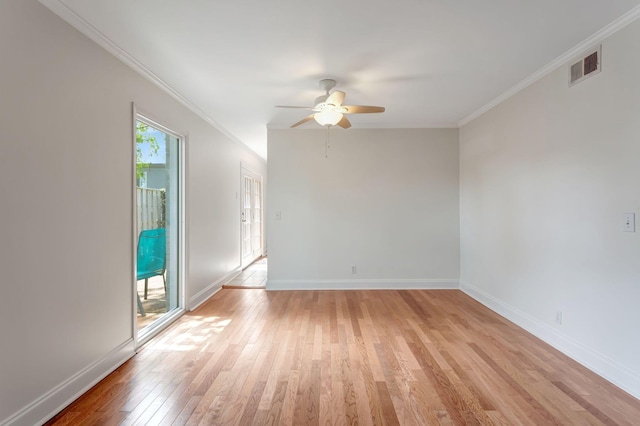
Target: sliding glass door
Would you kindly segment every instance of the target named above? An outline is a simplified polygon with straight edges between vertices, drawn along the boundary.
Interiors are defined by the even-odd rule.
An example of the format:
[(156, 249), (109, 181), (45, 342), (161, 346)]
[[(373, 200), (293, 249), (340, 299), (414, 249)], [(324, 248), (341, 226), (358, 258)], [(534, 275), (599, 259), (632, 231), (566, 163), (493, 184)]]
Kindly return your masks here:
[(137, 313), (137, 325), (139, 339), (161, 327), (184, 306), (181, 289), (182, 249), (182, 151), (183, 140), (179, 135), (140, 115), (136, 115), (136, 250), (135, 255), (136, 275), (135, 286)]

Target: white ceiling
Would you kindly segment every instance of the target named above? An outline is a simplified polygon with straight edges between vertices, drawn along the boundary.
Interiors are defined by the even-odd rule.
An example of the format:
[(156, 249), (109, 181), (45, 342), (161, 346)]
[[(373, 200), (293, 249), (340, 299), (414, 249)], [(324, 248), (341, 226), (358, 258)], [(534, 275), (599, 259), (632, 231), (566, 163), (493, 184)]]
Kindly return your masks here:
[[(153, 74), (224, 131), (266, 158), (266, 128), (286, 128), (306, 115), (306, 111), (279, 109), (274, 105), (310, 105), (322, 92), (317, 85), (321, 78), (335, 78), (338, 82), (336, 89), (347, 92), (346, 104), (382, 105), (388, 109), (384, 114), (349, 116), (354, 128), (454, 127), (503, 94), (640, 4), (640, 0), (385, 0), (325, 0), (316, 2), (300, 0), (238, 0), (234, 1), (194, 0), (41, 0), (68, 20), (86, 33), (88, 28), (97, 30), (109, 44)], [(303, 126), (318, 126), (313, 121)]]

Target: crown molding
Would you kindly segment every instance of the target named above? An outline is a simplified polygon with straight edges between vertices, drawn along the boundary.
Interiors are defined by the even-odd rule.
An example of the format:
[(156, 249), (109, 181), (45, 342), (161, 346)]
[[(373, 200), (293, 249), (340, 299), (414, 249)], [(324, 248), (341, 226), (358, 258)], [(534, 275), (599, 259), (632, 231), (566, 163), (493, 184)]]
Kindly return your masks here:
[(457, 127), (461, 127), (508, 99), (540, 79), (554, 71), (587, 50), (600, 43), (613, 34), (640, 18), (640, 5), (635, 7), (594, 34), (575, 46), (544, 66), (536, 72), (491, 101), (462, 119), (457, 123)]
[(42, 4), (74, 28), (79, 31), (121, 61), (165, 92), (232, 141), (237, 144), (250, 151), (256, 153), (248, 145), (241, 141), (189, 100), (127, 52), (74, 11), (61, 0), (37, 0)]
[[(436, 122), (432, 123), (418, 123), (401, 125), (397, 124), (391, 125), (392, 124), (376, 123), (377, 124), (363, 126), (359, 125), (354, 125), (349, 129), (357, 129), (361, 130), (370, 129), (432, 129), (456, 129), (459, 127), (457, 123), (453, 122)], [(291, 129), (290, 124), (274, 123), (269, 123), (267, 126), (267, 130), (287, 130)], [(297, 129), (302, 130), (316, 130), (323, 129), (325, 126), (315, 125), (313, 126), (305, 126)]]
[[(76, 13), (61, 0), (38, 0), (42, 4), (69, 24), (161, 89), (216, 129), (232, 141), (253, 152), (251, 148), (228, 131), (185, 97), (123, 49)], [(591, 36), (567, 51), (534, 73), (499, 96), (457, 122), (452, 122), (416, 124), (406, 124), (401, 128), (460, 128), (560, 67), (569, 61), (631, 23), (640, 18), (640, 5), (634, 8)], [(289, 129), (287, 125), (269, 123), (266, 129)], [(370, 128), (398, 128), (401, 126), (378, 124)]]

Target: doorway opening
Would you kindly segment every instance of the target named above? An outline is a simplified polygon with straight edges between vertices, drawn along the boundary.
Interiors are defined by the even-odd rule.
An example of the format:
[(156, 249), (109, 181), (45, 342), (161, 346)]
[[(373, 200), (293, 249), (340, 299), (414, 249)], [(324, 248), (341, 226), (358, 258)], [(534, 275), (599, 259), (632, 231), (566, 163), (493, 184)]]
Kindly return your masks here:
[(263, 255), (263, 220), (262, 213), (263, 193), (262, 176), (259, 175), (244, 167), (241, 167), (241, 186), (242, 190), (241, 205), (241, 233), (242, 237), (241, 266), (243, 270)]
[(266, 287), (268, 265), (266, 256), (265, 256), (258, 259), (246, 268), (227, 283), (222, 286), (223, 289), (265, 289)]

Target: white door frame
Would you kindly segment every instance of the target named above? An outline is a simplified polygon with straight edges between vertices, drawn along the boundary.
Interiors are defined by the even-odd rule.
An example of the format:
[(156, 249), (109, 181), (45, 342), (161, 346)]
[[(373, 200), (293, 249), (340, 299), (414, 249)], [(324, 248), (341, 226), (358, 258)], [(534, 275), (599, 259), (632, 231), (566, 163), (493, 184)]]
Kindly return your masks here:
[[(258, 258), (264, 254), (264, 191), (263, 176), (249, 168), (245, 164), (241, 163), (240, 172), (240, 213), (239, 217), (240, 221), (240, 263), (241, 269), (245, 268)], [(249, 256), (245, 257), (244, 252), (243, 225), (244, 195), (245, 195), (245, 175), (260, 182), (261, 190), (260, 205), (260, 248), (258, 256), (253, 255), (254, 249)], [(254, 190), (252, 184), (251, 193), (251, 205), (253, 206), (253, 201)], [(253, 217), (253, 207), (251, 209)]]
[[(185, 221), (186, 215), (186, 194), (185, 175), (187, 135), (173, 130), (161, 124), (145, 111), (141, 110), (136, 104), (132, 102), (132, 139), (133, 143), (132, 176), (132, 199), (133, 203), (132, 214), (133, 219), (132, 252), (133, 273), (132, 278), (132, 325), (133, 337), (136, 350), (185, 313), (186, 309), (186, 225)], [(136, 167), (136, 121), (140, 121), (177, 138), (179, 145), (178, 150), (179, 154), (178, 211), (179, 216), (178, 223), (178, 307), (167, 313), (161, 318), (145, 328), (144, 333), (139, 333), (137, 325), (137, 313), (138, 309), (137, 302), (136, 258), (138, 233), (137, 222)]]

